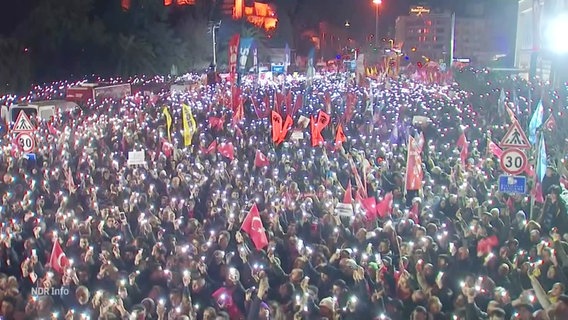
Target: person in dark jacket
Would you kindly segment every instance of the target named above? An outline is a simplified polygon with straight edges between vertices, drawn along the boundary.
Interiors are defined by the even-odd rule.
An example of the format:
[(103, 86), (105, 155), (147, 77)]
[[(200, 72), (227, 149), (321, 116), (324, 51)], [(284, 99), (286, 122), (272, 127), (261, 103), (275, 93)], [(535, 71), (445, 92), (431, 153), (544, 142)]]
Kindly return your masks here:
[(552, 192), (552, 187), (555, 186), (560, 186), (560, 176), (557, 172), (555, 168), (551, 166), (547, 166), (546, 173), (543, 179), (542, 184), (542, 191), (544, 196), (546, 196)]
[(545, 203), (540, 216), (537, 221), (540, 223), (544, 230), (549, 231), (553, 228), (557, 228), (559, 233), (562, 234), (568, 232), (568, 215), (565, 201), (564, 201), (560, 195), (561, 193), (561, 188), (558, 186), (552, 186), (550, 189), (551, 192), (547, 195)]

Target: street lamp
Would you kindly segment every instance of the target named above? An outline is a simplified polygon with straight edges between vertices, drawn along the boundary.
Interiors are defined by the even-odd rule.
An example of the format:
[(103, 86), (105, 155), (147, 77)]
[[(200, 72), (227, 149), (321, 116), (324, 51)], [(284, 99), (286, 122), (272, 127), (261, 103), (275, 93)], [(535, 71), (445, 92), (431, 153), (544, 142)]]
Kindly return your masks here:
[(379, 8), (382, 3), (382, 0), (372, 0), (372, 1), (375, 6), (375, 41), (377, 46), (378, 46), (378, 42), (379, 34), (378, 36), (379, 28)]
[(216, 34), (221, 25), (221, 21), (210, 21), (208, 30), (212, 35), (212, 42), (213, 62), (213, 71), (216, 71), (217, 63), (217, 39)]

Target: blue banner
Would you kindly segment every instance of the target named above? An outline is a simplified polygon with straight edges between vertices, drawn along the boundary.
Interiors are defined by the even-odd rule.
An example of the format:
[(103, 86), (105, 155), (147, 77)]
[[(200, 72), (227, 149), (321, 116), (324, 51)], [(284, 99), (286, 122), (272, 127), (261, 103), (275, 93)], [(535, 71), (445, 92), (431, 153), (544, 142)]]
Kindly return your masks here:
[(286, 43), (285, 50), (285, 60), (284, 64), (287, 68), (290, 65), (291, 61), (291, 53), (290, 49), (288, 45), (288, 43)]
[(246, 65), (248, 60), (248, 56), (250, 52), (254, 39), (252, 38), (241, 38), (239, 48), (238, 71), (241, 75), (242, 74), (246, 73)]
[(315, 53), (315, 49), (313, 46), (309, 52), (308, 57), (308, 67), (313, 67), (314, 65)]

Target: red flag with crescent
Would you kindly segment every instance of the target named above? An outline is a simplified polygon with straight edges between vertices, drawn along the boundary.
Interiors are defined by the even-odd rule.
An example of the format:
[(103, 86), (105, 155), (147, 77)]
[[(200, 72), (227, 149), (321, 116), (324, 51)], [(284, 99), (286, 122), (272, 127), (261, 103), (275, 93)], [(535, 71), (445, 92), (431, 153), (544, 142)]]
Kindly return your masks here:
[(60, 245), (58, 240), (56, 239), (54, 243), (50, 258), (50, 262), (51, 268), (55, 271), (59, 273), (63, 273), (68, 266), (70, 265), (69, 261)]
[(241, 229), (247, 233), (258, 251), (264, 248), (268, 245), (268, 240), (260, 215), (258, 208), (256, 204), (254, 204), (242, 223)]
[(266, 155), (263, 154), (260, 150), (256, 150), (254, 165), (257, 167), (261, 167), (268, 166), (270, 163)]

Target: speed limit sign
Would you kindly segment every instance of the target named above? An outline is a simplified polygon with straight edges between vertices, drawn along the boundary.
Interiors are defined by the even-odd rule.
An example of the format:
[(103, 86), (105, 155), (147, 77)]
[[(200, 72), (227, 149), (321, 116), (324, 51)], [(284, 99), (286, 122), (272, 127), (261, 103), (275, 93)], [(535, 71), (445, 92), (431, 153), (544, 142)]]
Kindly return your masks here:
[(30, 133), (20, 133), (17, 137), (17, 141), (20, 147), (22, 148), (23, 152), (27, 153), (32, 152), (35, 148), (35, 141), (33, 137)]
[(517, 175), (525, 171), (528, 161), (528, 160), (525, 154), (522, 150), (516, 148), (512, 148), (504, 151), (500, 159), (500, 165), (503, 170), (507, 173), (513, 175)]

